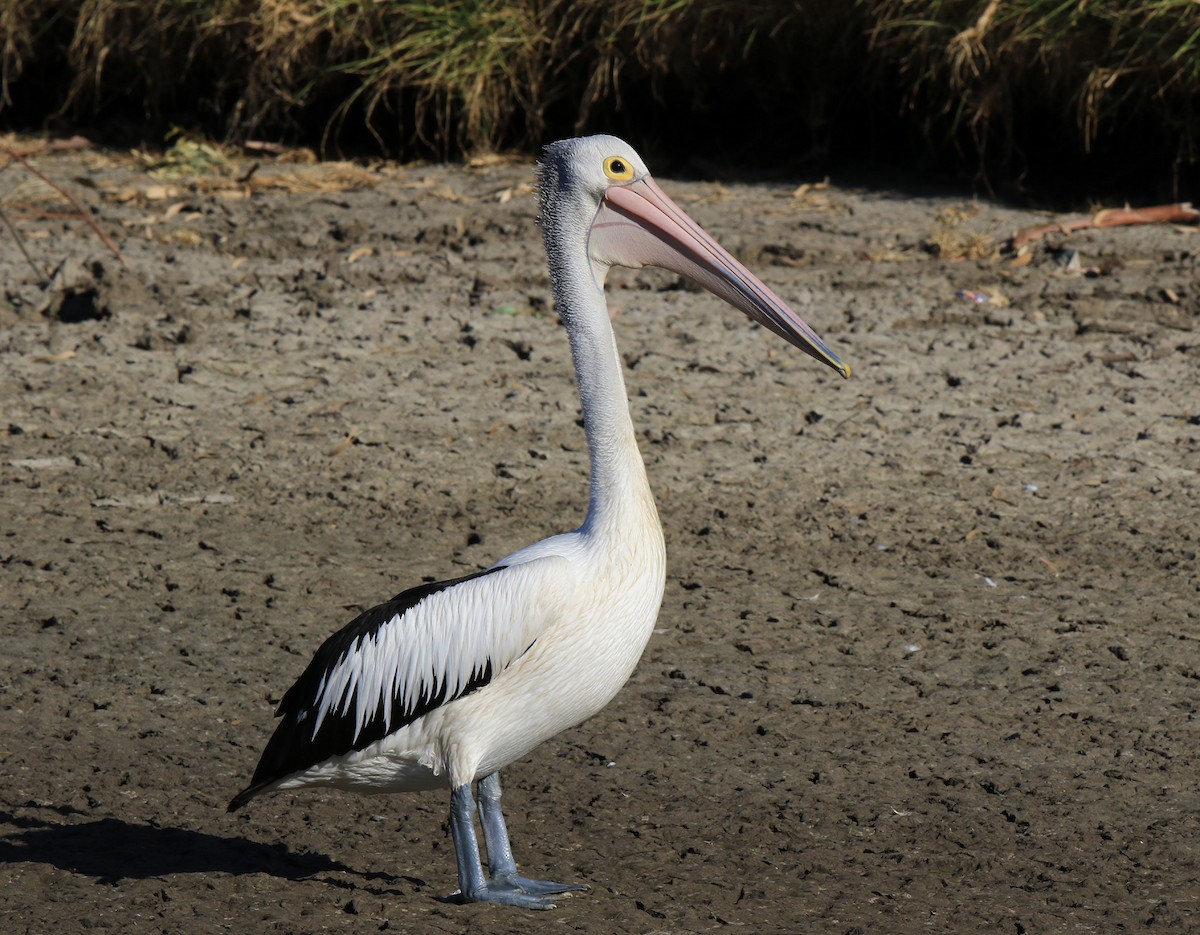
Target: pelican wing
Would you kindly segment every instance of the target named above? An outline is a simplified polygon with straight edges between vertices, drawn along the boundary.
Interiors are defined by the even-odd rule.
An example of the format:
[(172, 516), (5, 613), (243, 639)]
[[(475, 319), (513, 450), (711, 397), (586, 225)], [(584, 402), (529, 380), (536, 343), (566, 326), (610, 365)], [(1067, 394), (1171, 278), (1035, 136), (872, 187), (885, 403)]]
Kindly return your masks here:
[(275, 714), (282, 719), (264, 751), (250, 786), (231, 802), (231, 811), (281, 778), (342, 754), (362, 749), (413, 722), (430, 711), (485, 686), (534, 645), (559, 608), (561, 557), (511, 565), (499, 565), (467, 577), (417, 586), (364, 613), (326, 640), (295, 684), (284, 695)]

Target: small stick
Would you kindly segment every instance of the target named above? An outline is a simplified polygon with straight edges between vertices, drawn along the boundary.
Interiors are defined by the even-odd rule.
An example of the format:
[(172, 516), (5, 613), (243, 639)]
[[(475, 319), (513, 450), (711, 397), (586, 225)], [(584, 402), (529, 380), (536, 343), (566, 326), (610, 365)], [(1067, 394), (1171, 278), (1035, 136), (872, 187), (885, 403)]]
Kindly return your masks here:
[(47, 280), (44, 272), (40, 269), (28, 251), (21, 236), (0, 205), (0, 219), (13, 236), (20, 250), (35, 273), (39, 287), (45, 287)]
[(72, 211), (48, 211), (31, 204), (22, 202), (5, 202), (0, 198), (0, 203), (4, 203), (15, 212), (13, 216), (20, 220), (74, 220), (79, 218), (78, 212)]
[(89, 211), (72, 195), (38, 169), (19, 152), (0, 146), (0, 152), (19, 162), (29, 171), (55, 190), (70, 202), (82, 218), (86, 220), (123, 267), (128, 268), (124, 258), (117, 246), (101, 228)]
[(92, 147), (91, 141), (81, 136), (76, 135), (66, 139), (51, 140), (16, 152), (6, 149), (5, 152), (13, 156), (29, 156), (36, 155), (46, 152), (55, 152), (88, 149)]
[(249, 152), (257, 152), (266, 153), (274, 155), (280, 155), (288, 151), (289, 147), (283, 144), (275, 142), (255, 140), (246, 140), (243, 144), (243, 148)]
[(1200, 210), (1195, 209), (1190, 203), (1181, 203), (1140, 208), (1104, 209), (1091, 216), (1077, 217), (1024, 228), (1015, 233), (1005, 244), (1007, 249), (1014, 250), (1052, 233), (1069, 233), (1077, 230), (1162, 223), (1173, 223), (1184, 224), (1200, 222)]

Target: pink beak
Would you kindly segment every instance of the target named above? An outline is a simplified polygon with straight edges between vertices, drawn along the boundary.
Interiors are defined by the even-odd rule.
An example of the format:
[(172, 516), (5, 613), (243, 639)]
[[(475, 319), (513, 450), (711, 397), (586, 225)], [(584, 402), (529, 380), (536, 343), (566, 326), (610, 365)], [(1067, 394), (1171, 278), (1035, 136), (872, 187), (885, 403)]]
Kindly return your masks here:
[(700, 285), (821, 362), (848, 378), (851, 370), (796, 313), (752, 273), (722, 247), (663, 192), (649, 176), (626, 184), (611, 186), (605, 194), (589, 231), (589, 254), (598, 263), (636, 268), (652, 265), (674, 272)]

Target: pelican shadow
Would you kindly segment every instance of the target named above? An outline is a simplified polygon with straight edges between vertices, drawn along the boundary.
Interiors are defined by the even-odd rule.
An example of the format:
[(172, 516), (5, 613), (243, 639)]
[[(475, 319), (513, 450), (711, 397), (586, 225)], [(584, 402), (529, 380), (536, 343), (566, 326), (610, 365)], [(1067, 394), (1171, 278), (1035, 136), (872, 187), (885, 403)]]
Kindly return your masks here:
[(114, 883), (124, 879), (140, 879), (175, 874), (219, 872), (234, 874), (262, 873), (295, 880), (330, 871), (361, 875), (356, 870), (320, 854), (292, 852), (283, 844), (267, 844), (183, 829), (133, 823), (110, 817), (83, 823), (61, 824), (0, 811), (0, 826), (11, 830), (0, 838), (0, 864), (27, 862), (48, 864), (67, 871), (94, 877), (100, 881)]

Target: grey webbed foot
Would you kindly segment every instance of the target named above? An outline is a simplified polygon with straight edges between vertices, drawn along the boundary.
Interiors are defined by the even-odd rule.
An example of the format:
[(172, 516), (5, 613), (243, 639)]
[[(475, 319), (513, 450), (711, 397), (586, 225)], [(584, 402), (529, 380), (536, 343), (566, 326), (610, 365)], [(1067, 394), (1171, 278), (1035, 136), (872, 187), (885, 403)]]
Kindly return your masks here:
[(469, 893), (459, 892), (451, 898), (462, 903), (483, 902), (539, 910), (553, 909), (556, 905), (551, 894), (532, 894), (516, 888), (496, 887), (490, 884)]
[(586, 884), (572, 883), (564, 883), (532, 879), (521, 876), (514, 873), (493, 873), (488, 880), (488, 888), (494, 890), (514, 890), (533, 895), (543, 895), (570, 894), (576, 892), (586, 891), (590, 888)]

